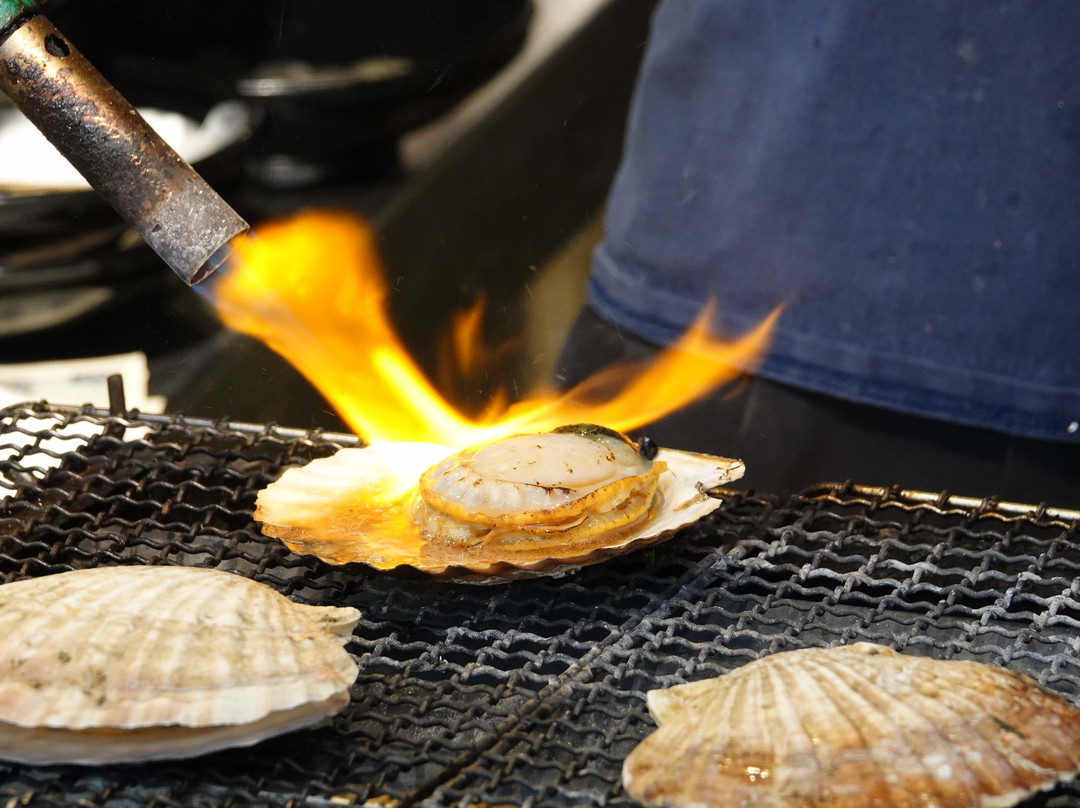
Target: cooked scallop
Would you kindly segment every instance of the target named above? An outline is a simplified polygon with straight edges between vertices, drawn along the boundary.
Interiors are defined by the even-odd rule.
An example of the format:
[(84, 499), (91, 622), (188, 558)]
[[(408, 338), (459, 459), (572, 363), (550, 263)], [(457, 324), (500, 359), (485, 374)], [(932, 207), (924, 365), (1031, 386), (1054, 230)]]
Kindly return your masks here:
[(657, 501), (658, 478), (667, 464), (645, 458), (634, 444), (619, 433), (589, 425), (548, 433), (519, 435), (452, 455), (423, 473), (419, 481), (420, 500), (414, 513), (423, 534), (429, 538), (474, 544), (523, 542), (532, 548), (551, 536), (559, 543), (577, 542), (632, 526), (646, 519)]
[(1065, 699), (1020, 673), (969, 661), (942, 661), (902, 655), (880, 645), (860, 643), (845, 647), (792, 651), (766, 657), (719, 678), (650, 692), (646, 701), (660, 728), (633, 750), (624, 763), (623, 780), (627, 792), (645, 805), (672, 808), (771, 808), (897, 806), (1005, 808), (1080, 772), (1080, 712)]
[(197, 568), (127, 566), (74, 571), (0, 586), (0, 759), (32, 764), (97, 764), (191, 757), (227, 747), (249, 745), (271, 736), (317, 723), (344, 708), (359, 668), (343, 646), (360, 616), (356, 609), (298, 605), (265, 585), (229, 573)]
[(593, 425), (573, 425), (548, 433), (518, 435), (456, 453), (445, 447), (413, 443), (377, 443), (362, 449), (343, 449), (332, 457), (289, 470), (258, 495), (256, 515), (267, 535), (277, 537), (296, 552), (314, 554), (332, 563), (362, 562), (380, 569), (407, 567), (466, 580), (493, 581), (528, 575), (562, 573), (668, 537), (678, 528), (697, 520), (721, 504), (705, 490), (739, 478), (744, 468), (740, 461), (672, 450), (645, 451), (620, 433)]

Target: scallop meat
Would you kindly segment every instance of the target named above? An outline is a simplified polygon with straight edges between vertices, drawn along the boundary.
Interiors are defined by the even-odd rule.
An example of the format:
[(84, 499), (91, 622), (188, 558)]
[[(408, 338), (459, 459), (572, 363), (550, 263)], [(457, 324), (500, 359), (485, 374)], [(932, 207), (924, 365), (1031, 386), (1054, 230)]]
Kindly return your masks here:
[(384, 442), (353, 449), (288, 470), (258, 495), (255, 515), (266, 535), (277, 537), (295, 552), (312, 554), (334, 564), (361, 562), (382, 570), (408, 568), (465, 581), (495, 582), (517, 577), (564, 573), (670, 537), (674, 531), (704, 516), (721, 504), (706, 491), (742, 476), (742, 461), (637, 444), (615, 430), (581, 423), (549, 432), (517, 435), (459, 452), (433, 444)]
[(882, 645), (860, 643), (844, 647), (791, 651), (768, 656), (722, 677), (647, 693), (648, 708), (660, 728), (636, 747), (624, 762), (623, 783), (628, 793), (646, 806), (718, 808), (901, 807), (1004, 808), (1075, 776), (1080, 770), (1080, 713), (1067, 699), (1018, 672), (969, 661), (942, 661), (900, 654)]
[(191, 757), (228, 747), (250, 745), (269, 737), (314, 724), (345, 708), (358, 667), (344, 646), (360, 615), (355, 609), (296, 604), (266, 585), (229, 573), (198, 568), (125, 566), (67, 572), (0, 586), (0, 759), (29, 764), (101, 764)]

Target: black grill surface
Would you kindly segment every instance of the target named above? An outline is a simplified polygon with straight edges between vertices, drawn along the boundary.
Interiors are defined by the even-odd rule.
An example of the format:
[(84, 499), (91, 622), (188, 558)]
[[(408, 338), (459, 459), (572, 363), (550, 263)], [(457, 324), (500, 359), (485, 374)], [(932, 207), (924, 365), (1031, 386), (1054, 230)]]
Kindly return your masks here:
[[(348, 709), (322, 726), (238, 750), (184, 762), (101, 768), (0, 766), (0, 804), (202, 806), (634, 806), (619, 784), (622, 760), (654, 727), (643, 702), (648, 690), (719, 675), (772, 652), (867, 640), (911, 654), (974, 660), (1023, 671), (1080, 702), (1080, 548), (1070, 515), (1043, 509), (1003, 509), (990, 500), (961, 507), (944, 495), (924, 501), (896, 491), (870, 491), (854, 486), (825, 486), (784, 501), (751, 493), (719, 492), (725, 503), (716, 513), (660, 546), (567, 576), (485, 587), (386, 576), (356, 564), (338, 567), (292, 553), (261, 534), (251, 517), (256, 492), (290, 466), (332, 453), (352, 439), (242, 424), (214, 424), (161, 417), (112, 417), (101, 411), (36, 405), (0, 411), (0, 573), (4, 582), (77, 568), (119, 564), (177, 564), (219, 568), (252, 577), (304, 603), (357, 606), (364, 615), (348, 647), (361, 666)], [(1080, 790), (1068, 784), (1027, 805), (1080, 805)]]

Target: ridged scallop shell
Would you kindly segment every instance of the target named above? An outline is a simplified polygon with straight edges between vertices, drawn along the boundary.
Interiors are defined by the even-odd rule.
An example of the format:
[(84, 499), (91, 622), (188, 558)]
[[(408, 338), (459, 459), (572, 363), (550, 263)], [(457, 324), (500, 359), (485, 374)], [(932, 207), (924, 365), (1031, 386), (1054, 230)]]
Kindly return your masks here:
[(355, 609), (296, 604), (265, 585), (225, 572), (185, 567), (109, 567), (63, 573), (0, 586), (0, 758), (30, 764), (73, 763), (93, 764), (189, 757), (231, 746), (241, 746), (318, 722), (344, 708), (359, 668), (343, 646), (360, 616)]
[(648, 693), (648, 707), (660, 728), (633, 750), (624, 763), (623, 782), (629, 794), (647, 806), (772, 808), (818, 806), (837, 808), (932, 806), (1003, 808), (1075, 775), (1080, 769), (1080, 712), (1065, 699), (1020, 673), (968, 661), (941, 661), (902, 655), (880, 645), (860, 643), (845, 647), (784, 652), (757, 661), (719, 678)]
[[(661, 448), (652, 462), (664, 470), (655, 481), (655, 498), (638, 519), (616, 525), (616, 529), (569, 540), (554, 531), (525, 539), (501, 542), (437, 540), (423, 534), (415, 515), (421, 474), (455, 453), (450, 449), (430, 444), (377, 442), (366, 448), (344, 449), (331, 457), (286, 470), (279, 479), (258, 494), (255, 515), (266, 535), (281, 539), (293, 552), (313, 554), (331, 563), (361, 562), (382, 570), (409, 568), (433, 575), (478, 583), (495, 583), (514, 578), (565, 573), (671, 537), (676, 530), (708, 514), (722, 503), (704, 491), (739, 478), (745, 469), (741, 461)], [(414, 482), (408, 491), (388, 493), (383, 477), (392, 470)], [(514, 514), (492, 516), (514, 524)], [(491, 508), (470, 501), (467, 509)], [(524, 506), (543, 512), (532, 502)]]

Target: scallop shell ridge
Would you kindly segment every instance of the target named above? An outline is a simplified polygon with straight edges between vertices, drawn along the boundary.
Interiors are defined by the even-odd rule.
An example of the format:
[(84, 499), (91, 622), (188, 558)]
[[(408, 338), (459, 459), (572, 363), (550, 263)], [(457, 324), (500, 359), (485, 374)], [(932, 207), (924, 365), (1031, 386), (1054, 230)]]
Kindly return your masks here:
[(861, 643), (833, 649), (809, 649), (772, 655), (719, 678), (648, 693), (648, 706), (661, 728), (632, 751), (623, 768), (624, 785), (632, 796), (649, 806), (744, 806), (827, 805), (836, 807), (937, 805), (1003, 808), (1075, 775), (1080, 769), (1080, 712), (1061, 696), (1020, 673), (972, 662), (935, 660), (899, 654), (883, 646)]
[[(345, 707), (358, 667), (343, 646), (360, 614), (355, 609), (298, 605), (266, 586), (230, 573), (184, 567), (110, 567), (66, 573), (0, 586), (0, 746), (6, 726), (36, 731), (69, 733), (175, 727), (194, 730), (265, 723), (291, 728), (303, 714), (303, 724), (313, 723)], [(260, 729), (256, 737), (239, 740), (247, 744), (267, 735)]]

